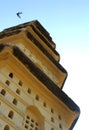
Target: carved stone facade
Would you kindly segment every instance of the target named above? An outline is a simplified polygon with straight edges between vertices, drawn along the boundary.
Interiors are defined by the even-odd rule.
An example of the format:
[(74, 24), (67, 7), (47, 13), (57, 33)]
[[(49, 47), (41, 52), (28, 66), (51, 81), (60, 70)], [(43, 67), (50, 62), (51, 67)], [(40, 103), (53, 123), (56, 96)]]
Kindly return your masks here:
[(6, 29), (0, 33), (0, 130), (72, 130), (79, 116), (80, 112), (80, 110), (78, 106), (62, 91), (65, 81), (67, 77), (67, 72), (62, 66), (59, 62), (60, 60), (60, 56), (56, 50), (55, 51), (55, 46), (56, 46), (49, 34), (40, 23), (36, 20), (13, 27)]

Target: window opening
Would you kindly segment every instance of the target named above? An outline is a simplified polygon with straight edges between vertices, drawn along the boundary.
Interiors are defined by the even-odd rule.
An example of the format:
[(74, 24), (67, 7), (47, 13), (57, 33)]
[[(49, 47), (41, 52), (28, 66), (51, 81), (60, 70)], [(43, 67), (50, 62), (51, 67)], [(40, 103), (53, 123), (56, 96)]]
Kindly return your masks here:
[(59, 128), (62, 129), (62, 125), (60, 124), (59, 123)]
[(17, 88), (16, 93), (20, 95), (20, 90), (18, 89)]
[(34, 122), (33, 118), (32, 120), (31, 118), (31, 122)]
[(10, 81), (8, 80), (7, 79), (5, 83), (9, 86), (10, 85)]
[(51, 107), (51, 113), (54, 113), (54, 111)]
[(28, 125), (25, 125), (25, 128), (28, 129)]
[(21, 86), (23, 85), (22, 81), (20, 79), (18, 84)]
[(37, 121), (36, 123), (35, 123), (37, 127), (38, 125)]
[(14, 115), (13, 111), (10, 111), (8, 115), (8, 117), (12, 119)]
[(4, 130), (10, 130), (10, 127), (7, 125), (5, 125)]
[(29, 124), (29, 121), (27, 120), (26, 119), (26, 123)]
[(31, 89), (29, 87), (27, 91), (30, 95), (31, 93)]
[(43, 101), (43, 106), (46, 107), (47, 107), (46, 103), (44, 102)]
[(9, 76), (11, 78), (13, 78), (13, 73), (10, 73)]
[(30, 126), (33, 127), (35, 126), (31, 123)]
[(30, 118), (27, 114), (27, 119), (31, 119)]
[(36, 95), (35, 99), (39, 101), (39, 97), (40, 96)]
[(51, 118), (51, 122), (54, 122), (54, 118), (52, 116)]
[(14, 103), (12, 104), (17, 105), (17, 101), (14, 97), (13, 102)]
[(51, 128), (51, 130), (54, 130), (54, 128)]
[(35, 126), (35, 130), (38, 130), (37, 126), (36, 128)]
[(59, 120), (61, 120), (61, 117), (62, 116), (58, 115)]
[(6, 92), (3, 88), (1, 91), (1, 94), (5, 96)]

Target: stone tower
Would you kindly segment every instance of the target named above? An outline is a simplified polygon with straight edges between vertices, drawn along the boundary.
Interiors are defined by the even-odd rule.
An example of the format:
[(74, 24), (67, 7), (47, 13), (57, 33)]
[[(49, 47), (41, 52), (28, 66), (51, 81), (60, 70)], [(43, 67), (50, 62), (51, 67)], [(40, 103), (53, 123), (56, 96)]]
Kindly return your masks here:
[(50, 36), (50, 35), (40, 23), (36, 20), (34, 21), (33, 21), (16, 26), (3, 30), (0, 34), (0, 130), (72, 130), (78, 118), (80, 113), (80, 109), (79, 108), (62, 90), (64, 84), (67, 77), (67, 72), (62, 66), (59, 62), (60, 62), (60, 56), (56, 50), (55, 49), (55, 44)]

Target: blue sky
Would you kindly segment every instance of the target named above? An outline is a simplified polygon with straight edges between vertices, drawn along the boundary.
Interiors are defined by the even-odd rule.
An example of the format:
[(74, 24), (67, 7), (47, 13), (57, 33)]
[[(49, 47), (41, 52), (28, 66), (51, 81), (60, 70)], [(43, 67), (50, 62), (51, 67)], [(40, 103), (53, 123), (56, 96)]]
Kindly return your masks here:
[[(74, 130), (87, 130), (88, 128), (88, 123), (89, 117), (88, 119), (89, 111), (88, 113), (89, 108), (89, 104), (87, 100), (88, 98), (89, 100), (88, 88), (89, 84), (88, 80), (89, 70), (89, 57), (88, 59), (89, 53), (89, 0), (36, 0), (6, 0), (0, 0), (0, 31), (1, 31), (6, 28), (36, 19), (45, 27), (52, 37), (54, 42), (56, 43), (56, 48), (58, 52), (59, 52), (61, 56), (61, 60), (60, 62), (65, 68), (68, 72), (68, 77), (65, 83), (64, 88), (63, 90), (80, 106), (81, 112), (80, 118), (74, 128)], [(21, 11), (24, 13), (20, 16), (23, 18), (19, 19), (16, 15), (17, 11)]]

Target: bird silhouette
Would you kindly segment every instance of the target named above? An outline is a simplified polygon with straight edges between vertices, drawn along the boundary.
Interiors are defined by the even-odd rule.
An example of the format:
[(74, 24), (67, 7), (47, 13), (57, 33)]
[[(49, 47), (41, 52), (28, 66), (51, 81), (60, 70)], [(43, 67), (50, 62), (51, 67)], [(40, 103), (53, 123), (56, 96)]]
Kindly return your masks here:
[(22, 14), (22, 12), (17, 12), (16, 15), (20, 18), (21, 18), (20, 14)]

